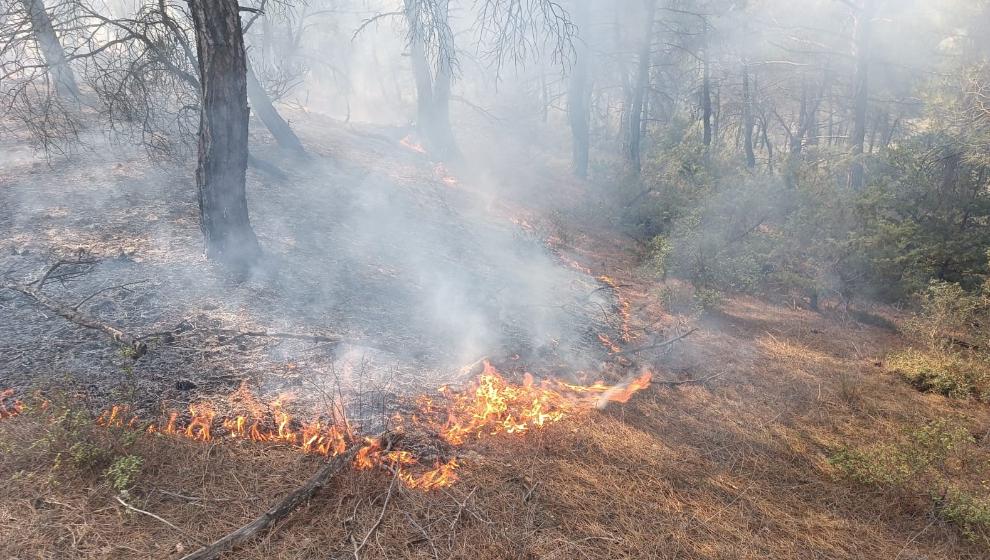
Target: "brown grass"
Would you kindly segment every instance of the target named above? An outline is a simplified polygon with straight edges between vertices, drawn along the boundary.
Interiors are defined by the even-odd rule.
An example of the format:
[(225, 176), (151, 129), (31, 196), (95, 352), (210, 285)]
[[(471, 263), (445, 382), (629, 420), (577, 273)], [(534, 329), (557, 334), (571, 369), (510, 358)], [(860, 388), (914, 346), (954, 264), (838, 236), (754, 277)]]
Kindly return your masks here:
[[(737, 298), (667, 359), (668, 367), (691, 377), (720, 373), (722, 377), (709, 385), (650, 389), (625, 406), (598, 412), (522, 437), (499, 437), (474, 444), (464, 457), (463, 481), (451, 489), (425, 493), (398, 489), (360, 557), (375, 558), (985, 558), (989, 551), (965, 539), (957, 528), (933, 517), (930, 498), (861, 485), (841, 479), (826, 459), (839, 445), (868, 445), (934, 418), (951, 418), (976, 432), (990, 420), (986, 405), (921, 394), (876, 366), (877, 356), (902, 343), (890, 332), (838, 323), (815, 314)], [(195, 547), (195, 539), (213, 540), (258, 513), (317, 469), (316, 459), (283, 448), (234, 442), (209, 445), (167, 437), (140, 436), (130, 445), (123, 434), (94, 428), (78, 438), (144, 458), (144, 468), (126, 500), (179, 526), (182, 533), (118, 505), (100, 467), (74, 467), (60, 438), (52, 445), (51, 413), (33, 413), (0, 422), (0, 479), (0, 535), (6, 558), (176, 558)], [(352, 539), (362, 540), (379, 516), (390, 481), (386, 472), (350, 472), (254, 546), (228, 556), (245, 559), (354, 557)], [(980, 477), (978, 467), (960, 476)]]

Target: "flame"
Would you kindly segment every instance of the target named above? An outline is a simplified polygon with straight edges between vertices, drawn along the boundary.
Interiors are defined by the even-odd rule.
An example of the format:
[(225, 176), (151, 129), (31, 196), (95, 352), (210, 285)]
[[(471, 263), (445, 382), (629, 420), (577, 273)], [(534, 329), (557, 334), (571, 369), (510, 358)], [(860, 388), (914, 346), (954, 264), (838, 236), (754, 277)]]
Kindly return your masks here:
[[(611, 402), (625, 403), (637, 392), (650, 386), (651, 374), (646, 372), (634, 379), (614, 386), (599, 382), (589, 385), (573, 385), (549, 378), (538, 382), (527, 372), (520, 383), (509, 382), (488, 360), (483, 360), (483, 371), (467, 386), (459, 391), (447, 386), (439, 388), (439, 398), (423, 394), (415, 400), (415, 412), (393, 418), (398, 431), (417, 426), (435, 433), (453, 449), (482, 438), (500, 434), (522, 434), (586, 411), (604, 407)], [(354, 437), (340, 410), (335, 410), (331, 421), (302, 422), (292, 416), (286, 407), (292, 395), (281, 395), (266, 406), (260, 404), (244, 385), (227, 398), (233, 407), (245, 410), (246, 414), (221, 417), (209, 402), (191, 403), (186, 415), (172, 410), (162, 426), (152, 423), (144, 430), (148, 433), (158, 433), (205, 442), (225, 438), (285, 444), (304, 453), (333, 456), (346, 452)], [(435, 461), (429, 466), (422, 463), (412, 450), (385, 446), (381, 438), (363, 438), (353, 460), (354, 467), (360, 470), (381, 468), (390, 471), (408, 488), (426, 491), (453, 485), (458, 479), (457, 470), (460, 465), (456, 457)], [(115, 405), (101, 414), (96, 421), (100, 426), (136, 428), (138, 420), (128, 407)], [(0, 392), (0, 411), (3, 402), (12, 392)]]
[(11, 418), (21, 413), (23, 409), (23, 405), (22, 401), (13, 398), (14, 393), (14, 389), (6, 389), (1, 391), (0, 392), (0, 419)]
[(468, 439), (501, 433), (522, 433), (562, 420), (568, 416), (584, 410), (603, 407), (610, 402), (626, 403), (635, 392), (648, 388), (652, 374), (648, 372), (629, 382), (611, 387), (601, 382), (589, 386), (573, 385), (553, 380), (545, 380), (537, 385), (527, 372), (521, 384), (509, 383), (486, 359), (483, 371), (467, 390), (455, 393), (448, 388), (441, 388), (441, 392), (448, 400), (446, 419), (439, 433), (451, 445), (463, 445)]
[(600, 332), (597, 336), (600, 341), (605, 348), (611, 353), (617, 353), (621, 351), (621, 347), (614, 343), (608, 335)]
[(618, 311), (621, 321), (619, 328), (621, 340), (627, 342), (631, 341), (633, 337), (630, 330), (630, 321), (631, 315), (629, 302), (622, 296), (614, 279), (607, 275), (601, 275), (597, 277), (600, 282), (610, 287), (617, 299), (618, 305)]
[(408, 134), (400, 140), (400, 144), (405, 147), (415, 152), (422, 154), (426, 154), (427, 152), (425, 148), (421, 144), (417, 142), (412, 134)]
[(454, 176), (450, 174), (446, 167), (443, 163), (437, 163), (434, 167), (434, 174), (441, 179), (444, 184), (449, 187), (456, 187), (458, 184), (458, 180)]

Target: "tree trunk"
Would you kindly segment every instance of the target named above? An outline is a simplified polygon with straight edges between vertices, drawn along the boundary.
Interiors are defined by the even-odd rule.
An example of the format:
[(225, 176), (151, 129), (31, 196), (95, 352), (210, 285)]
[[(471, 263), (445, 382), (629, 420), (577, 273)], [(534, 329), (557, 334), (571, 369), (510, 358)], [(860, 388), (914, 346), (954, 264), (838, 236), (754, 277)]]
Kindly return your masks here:
[(635, 173), (639, 173), (641, 169), (641, 143), (644, 100), (650, 84), (650, 75), (653, 26), (657, 0), (646, 0), (645, 33), (643, 37), (639, 55), (638, 75), (628, 122), (629, 140), (629, 160)]
[(32, 30), (38, 46), (55, 86), (56, 94), (63, 99), (77, 99), (80, 94), (77, 83), (62, 46), (59, 41), (47, 11), (43, 0), (23, 0)]
[(248, 156), (248, 140), (247, 65), (237, 0), (188, 0), (196, 38), (201, 88), (201, 103), (197, 170), (196, 175), (201, 216), (201, 228), (204, 234), (207, 257), (246, 270), (260, 255), (260, 247), (249, 220), (246, 192), (246, 171)]
[(708, 39), (709, 27), (706, 19), (703, 24), (703, 56), (702, 60), (703, 72), (703, 80), (701, 94), (701, 104), (703, 123), (703, 143), (707, 150), (711, 145), (713, 137), (712, 128), (712, 112), (711, 81), (710, 58)]
[(590, 37), (590, 0), (577, 0), (574, 7), (574, 22), (577, 26), (580, 35), (575, 43), (576, 59), (571, 75), (568, 96), (568, 114), (572, 135), (572, 168), (575, 175), (585, 179), (588, 174), (590, 143), (590, 113), (589, 63), (590, 53), (589, 45)]
[(246, 69), (247, 93), (250, 105), (266, 127), (272, 134), (280, 147), (298, 154), (305, 154), (305, 149), (301, 142), (289, 125), (281, 116), (274, 107), (270, 98), (259, 82), (249, 62)]
[[(444, 43), (438, 50), (438, 58), (433, 75), (421, 33), (418, 29), (418, 15), (416, 11), (422, 8), (413, 0), (405, 0), (405, 16), (410, 29), (410, 52), (417, 93), (417, 126), (425, 141), (430, 152), (439, 159), (457, 157), (458, 151), (450, 120), (449, 105), (453, 75), (452, 59), (454, 49), (453, 38), (446, 29), (438, 30), (439, 40)], [(448, 0), (441, 0), (437, 7), (441, 21), (446, 26), (448, 11)]]
[(865, 178), (865, 172), (863, 160), (867, 123), (870, 48), (872, 19), (875, 12), (875, 0), (865, 0), (856, 17), (855, 38), (855, 47), (856, 65), (854, 81), (854, 123), (853, 132), (850, 140), (852, 163), (849, 175), (849, 187), (854, 190), (860, 190), (864, 186)]
[(755, 168), (756, 162), (753, 144), (753, 131), (754, 127), (752, 107), (752, 95), (750, 87), (749, 69), (747, 64), (743, 64), (743, 136), (746, 165), (750, 170)]

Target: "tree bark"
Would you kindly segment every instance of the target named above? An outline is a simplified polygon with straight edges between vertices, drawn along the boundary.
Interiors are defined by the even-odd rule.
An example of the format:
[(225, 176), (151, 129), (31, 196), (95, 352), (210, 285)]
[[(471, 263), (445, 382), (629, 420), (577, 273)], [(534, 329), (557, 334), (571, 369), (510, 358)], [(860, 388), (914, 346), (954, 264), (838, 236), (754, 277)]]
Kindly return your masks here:
[(249, 62), (246, 69), (247, 93), (251, 108), (258, 116), (266, 127), (271, 133), (280, 147), (298, 154), (305, 154), (305, 149), (297, 136), (288, 124), (277, 111), (273, 105), (271, 99), (258, 80)]
[(260, 247), (250, 223), (246, 195), (246, 172), (248, 157), (248, 141), (247, 64), (237, 0), (188, 0), (196, 38), (201, 89), (201, 101), (197, 171), (196, 175), (201, 216), (201, 228), (204, 234), (207, 258), (225, 263), (239, 269), (247, 269), (260, 255)]
[(633, 99), (628, 122), (629, 146), (629, 160), (633, 169), (638, 174), (641, 170), (641, 152), (642, 120), (645, 97), (650, 84), (650, 75), (653, 27), (657, 0), (645, 0), (646, 4), (645, 25), (645, 30), (639, 54), (637, 82), (633, 94)]
[(872, 19), (875, 13), (875, 0), (865, 0), (856, 17), (855, 38), (855, 47), (856, 65), (854, 81), (854, 123), (852, 136), (850, 137), (852, 164), (850, 169), (848, 185), (852, 190), (859, 190), (863, 188), (865, 180), (865, 171), (863, 159), (867, 124), (868, 96), (869, 88), (869, 66)]
[(35, 39), (55, 86), (56, 93), (61, 99), (74, 100), (78, 98), (80, 94), (77, 83), (62, 46), (57, 36), (43, 0), (23, 0), (24, 4)]
[(585, 179), (588, 175), (590, 144), (590, 93), (589, 82), (590, 0), (577, 0), (574, 9), (574, 22), (581, 34), (575, 44), (576, 60), (571, 74), (568, 96), (568, 114), (572, 135), (572, 168), (575, 175)]

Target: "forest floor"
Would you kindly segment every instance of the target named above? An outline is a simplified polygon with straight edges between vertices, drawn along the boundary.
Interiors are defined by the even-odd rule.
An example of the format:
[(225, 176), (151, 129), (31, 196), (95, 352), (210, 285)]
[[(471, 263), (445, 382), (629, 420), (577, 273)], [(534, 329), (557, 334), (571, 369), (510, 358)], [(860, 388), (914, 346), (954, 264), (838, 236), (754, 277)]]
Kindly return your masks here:
[[(246, 381), (261, 398), (293, 391), (300, 413), (328, 393), (342, 393), (350, 415), (369, 421), (391, 395), (431, 392), (443, 382), (464, 382), (458, 367), (488, 355), (512, 377), (526, 369), (541, 377), (618, 381), (639, 366), (652, 369), (656, 381), (700, 380), (682, 385), (655, 383), (624, 403), (590, 411), (524, 434), (501, 434), (473, 442), (458, 452), (460, 481), (450, 487), (424, 492), (395, 485), (386, 471), (348, 471), (261, 538), (224, 558), (254, 559), (367, 558), (885, 558), (912, 559), (987, 558), (990, 546), (939, 510), (939, 498), (921, 486), (863, 484), (849, 479), (835, 461), (844, 450), (909, 445), (926, 426), (958, 426), (972, 436), (964, 457), (940, 457), (961, 487), (985, 485), (990, 466), (990, 410), (986, 404), (918, 392), (885, 367), (885, 356), (910, 344), (897, 331), (895, 310), (870, 309), (887, 320), (864, 323), (836, 309), (819, 312), (744, 296), (727, 296), (715, 312), (672, 311), (669, 294), (683, 288), (674, 280), (662, 287), (636, 267), (640, 247), (591, 215), (596, 211), (594, 188), (568, 180), (565, 167), (537, 152), (488, 150), (485, 168), (447, 169), (428, 160), (401, 131), (342, 125), (316, 115), (296, 116), (300, 134), (317, 160), (298, 165), (255, 142), (255, 150), (285, 170), (286, 178), (252, 171), (249, 187), (254, 222), (272, 263), (247, 282), (233, 283), (204, 262), (201, 253), (190, 170), (151, 165), (139, 151), (101, 149), (48, 163), (25, 148), (8, 145), (0, 162), (3, 281), (27, 283), (58, 258), (99, 257), (83, 274), (48, 284), (51, 295), (72, 305), (97, 290), (132, 282), (142, 283), (103, 292), (80, 308), (139, 335), (165, 330), (175, 333), (136, 361), (98, 333), (78, 328), (16, 293), (0, 291), (0, 390), (10, 386), (29, 403), (51, 402), (0, 420), (0, 548), (3, 558), (177, 558), (245, 523), (311, 476), (322, 460), (287, 446), (217, 438), (210, 442), (96, 426), (95, 415), (113, 404), (129, 404), (138, 413), (157, 414), (202, 399), (222, 400)], [(265, 338), (228, 344), (223, 334), (247, 329), (342, 334), (345, 346)], [(625, 348), (640, 348), (685, 332), (699, 329), (674, 345), (637, 354), (635, 365), (612, 355), (598, 334)], [(107, 473), (107, 461), (120, 452), (140, 460), (134, 472)]]

